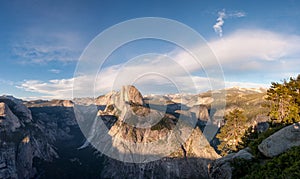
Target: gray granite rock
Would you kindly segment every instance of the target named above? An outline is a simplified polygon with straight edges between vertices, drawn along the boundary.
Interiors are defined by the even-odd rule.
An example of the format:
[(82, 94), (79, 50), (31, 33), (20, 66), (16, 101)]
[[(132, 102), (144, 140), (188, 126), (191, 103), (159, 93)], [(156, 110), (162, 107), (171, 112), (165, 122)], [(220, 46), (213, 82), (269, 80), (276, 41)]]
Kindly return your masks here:
[(293, 123), (295, 124), (285, 127), (267, 138), (264, 140), (262, 142), (258, 147), (259, 151), (263, 153), (265, 156), (269, 157), (273, 157), (278, 155), (295, 146), (300, 146), (300, 123)]

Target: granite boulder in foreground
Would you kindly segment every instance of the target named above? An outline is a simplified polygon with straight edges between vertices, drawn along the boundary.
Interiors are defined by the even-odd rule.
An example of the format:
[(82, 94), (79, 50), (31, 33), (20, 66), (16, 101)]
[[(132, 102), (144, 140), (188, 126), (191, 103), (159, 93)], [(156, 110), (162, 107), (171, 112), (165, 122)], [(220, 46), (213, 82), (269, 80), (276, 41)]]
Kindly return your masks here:
[(286, 127), (285, 127), (267, 138), (264, 140), (262, 142), (258, 147), (259, 151), (268, 157), (273, 157), (285, 152), (286, 151), (291, 148), (295, 146), (300, 146), (300, 123), (295, 123), (291, 125)]

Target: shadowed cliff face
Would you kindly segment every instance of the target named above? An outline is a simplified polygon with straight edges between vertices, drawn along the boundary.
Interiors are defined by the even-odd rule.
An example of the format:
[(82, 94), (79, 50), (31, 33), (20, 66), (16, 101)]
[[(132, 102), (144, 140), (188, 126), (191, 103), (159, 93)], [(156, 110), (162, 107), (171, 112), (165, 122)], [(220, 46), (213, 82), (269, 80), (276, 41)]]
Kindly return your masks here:
[(46, 135), (43, 132), (38, 124), (32, 122), (32, 118), (30, 110), (25, 106), (18, 100), (11, 97), (0, 97), (0, 124), (1, 128), (0, 133), (0, 178), (30, 178), (36, 176), (37, 173), (36, 168), (33, 167), (33, 158), (39, 158), (45, 161), (51, 161), (58, 156)]
[[(188, 125), (181, 131), (192, 130), (186, 141), (174, 140), (168, 135), (176, 130), (175, 128), (178, 123), (178, 117), (182, 114), (182, 120), (188, 122), (192, 118), (199, 121), (201, 117), (208, 122), (209, 116), (207, 107), (198, 105), (190, 108), (183, 105), (165, 100), (149, 99), (145, 102), (140, 93), (135, 87), (124, 87), (120, 92), (115, 93), (107, 102), (106, 109), (98, 111), (98, 119), (105, 121), (106, 126), (110, 126), (108, 132), (111, 136), (112, 147), (117, 148), (121, 153), (130, 153), (123, 156), (126, 158), (134, 157), (131, 160), (135, 160), (139, 163), (126, 163), (113, 159), (107, 158), (102, 172), (100, 177), (107, 178), (121, 178), (125, 176), (132, 178), (159, 178), (163, 176), (166, 178), (190, 178), (194, 177), (203, 178), (208, 178), (207, 164), (219, 156), (204, 137), (200, 129), (197, 125), (192, 127)], [(168, 146), (177, 146), (174, 151), (170, 152), (167, 156), (158, 156), (158, 160), (144, 163), (140, 163), (132, 154), (137, 153), (142, 154), (147, 161), (147, 155), (155, 154), (158, 151), (167, 151), (172, 149)], [(154, 148), (147, 148), (147, 144), (156, 141), (162, 141), (169, 145), (162, 147), (158, 145)], [(138, 127), (138, 125), (145, 126), (149, 125), (149, 127)], [(143, 148), (135, 148), (136, 144)]]

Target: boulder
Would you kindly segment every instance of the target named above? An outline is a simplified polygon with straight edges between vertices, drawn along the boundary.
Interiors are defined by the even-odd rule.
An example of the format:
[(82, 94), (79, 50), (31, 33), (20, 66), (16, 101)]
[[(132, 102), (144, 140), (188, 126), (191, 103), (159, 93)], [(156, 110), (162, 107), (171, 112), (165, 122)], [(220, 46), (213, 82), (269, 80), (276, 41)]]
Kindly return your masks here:
[(245, 149), (238, 151), (240, 152), (228, 154), (227, 156), (221, 158), (216, 160), (211, 164), (209, 166), (209, 174), (210, 178), (214, 178), (219, 179), (219, 178), (228, 179), (232, 178), (232, 172), (234, 168), (231, 166), (231, 162), (235, 159), (241, 159), (250, 160), (254, 157), (253, 156), (250, 152), (250, 150), (249, 148), (245, 148)]
[(258, 147), (259, 151), (268, 157), (273, 157), (278, 155), (295, 146), (300, 146), (300, 122), (289, 126), (285, 127), (267, 138), (264, 140), (262, 142)]

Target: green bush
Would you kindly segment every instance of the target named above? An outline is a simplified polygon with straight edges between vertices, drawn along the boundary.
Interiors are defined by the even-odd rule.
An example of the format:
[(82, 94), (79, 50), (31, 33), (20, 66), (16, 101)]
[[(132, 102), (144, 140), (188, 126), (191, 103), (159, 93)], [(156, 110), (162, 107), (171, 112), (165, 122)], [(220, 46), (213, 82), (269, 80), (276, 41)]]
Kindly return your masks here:
[(258, 178), (300, 178), (300, 146), (296, 147), (294, 147), (289, 150), (286, 152), (278, 156), (271, 159), (266, 160), (265, 162), (260, 162), (262, 161), (257, 159), (248, 161), (243, 159), (238, 159), (234, 160), (231, 164), (234, 168), (233, 173), (233, 178), (245, 178), (249, 179)]

